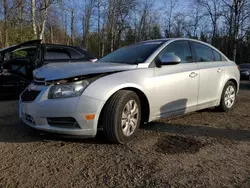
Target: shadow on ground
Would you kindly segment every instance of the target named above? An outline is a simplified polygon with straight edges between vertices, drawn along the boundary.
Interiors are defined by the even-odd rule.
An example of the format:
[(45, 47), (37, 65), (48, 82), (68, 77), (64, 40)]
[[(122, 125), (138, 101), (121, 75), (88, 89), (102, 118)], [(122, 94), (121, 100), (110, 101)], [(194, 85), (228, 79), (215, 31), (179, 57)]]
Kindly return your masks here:
[[(48, 133), (36, 130), (25, 125), (21, 120), (15, 119), (11, 122), (7, 123), (3, 123), (0, 127), (0, 142), (15, 143), (37, 142), (61, 141), (68, 142), (92, 144), (110, 144), (110, 142), (106, 140), (104, 135), (102, 131), (98, 131), (98, 133), (95, 138), (74, 137), (65, 136), (56, 134)], [(7, 119), (12, 117), (5, 117)]]
[(225, 128), (220, 128), (203, 126), (189, 125), (178, 124), (158, 123), (153, 122), (148, 124), (143, 127), (143, 129), (147, 130), (163, 132), (167, 133), (176, 134), (184, 136), (206, 137), (216, 138), (233, 140), (240, 141), (250, 141), (250, 130), (233, 129)]

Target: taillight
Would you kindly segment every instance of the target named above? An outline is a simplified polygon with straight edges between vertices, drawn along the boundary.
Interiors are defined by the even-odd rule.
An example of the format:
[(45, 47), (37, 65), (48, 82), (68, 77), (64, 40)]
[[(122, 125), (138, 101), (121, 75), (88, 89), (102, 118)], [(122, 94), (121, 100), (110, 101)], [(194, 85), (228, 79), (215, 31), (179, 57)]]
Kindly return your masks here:
[(240, 66), (236, 66), (238, 67), (238, 70), (240, 70)]

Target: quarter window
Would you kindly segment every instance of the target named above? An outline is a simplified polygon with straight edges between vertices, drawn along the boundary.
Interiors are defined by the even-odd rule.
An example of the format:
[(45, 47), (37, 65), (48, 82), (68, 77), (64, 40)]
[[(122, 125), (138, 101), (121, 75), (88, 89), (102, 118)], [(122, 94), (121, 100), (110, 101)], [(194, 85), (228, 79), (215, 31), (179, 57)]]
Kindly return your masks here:
[(189, 63), (193, 62), (193, 60), (191, 50), (188, 41), (176, 41), (171, 43), (160, 53), (159, 57), (165, 56), (167, 54), (172, 53), (179, 57), (181, 59), (181, 63)]
[(196, 62), (210, 62), (214, 61), (214, 56), (213, 52), (211, 48), (205, 45), (199, 43), (193, 42), (192, 41), (192, 45), (194, 49), (196, 56)]
[(84, 57), (84, 55), (73, 49), (69, 48), (68, 49), (69, 53), (70, 51), (71, 59), (79, 59)]

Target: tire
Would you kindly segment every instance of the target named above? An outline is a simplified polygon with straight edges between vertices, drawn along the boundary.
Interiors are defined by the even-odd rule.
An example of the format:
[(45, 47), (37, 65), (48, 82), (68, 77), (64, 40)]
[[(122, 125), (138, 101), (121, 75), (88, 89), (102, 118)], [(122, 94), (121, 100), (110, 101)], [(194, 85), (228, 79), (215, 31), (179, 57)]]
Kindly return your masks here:
[[(237, 91), (236, 87), (234, 83), (230, 81), (228, 81), (224, 87), (221, 97), (220, 105), (219, 105), (218, 109), (223, 112), (227, 112), (231, 110), (234, 106), (236, 101), (236, 91)], [(234, 92), (233, 91), (234, 95), (234, 99), (233, 101), (233, 97), (230, 99), (227, 97), (228, 95), (229, 88), (233, 88)], [(233, 103), (230, 105), (229, 106), (227, 102), (228, 100)], [(230, 96), (232, 96), (231, 94)]]
[[(114, 143), (125, 144), (131, 141), (135, 136), (140, 124), (141, 118), (141, 106), (140, 101), (136, 93), (132, 91), (126, 90), (120, 90), (111, 96), (111, 97), (107, 102), (104, 107), (102, 117), (102, 122), (104, 134), (107, 139)], [(138, 113), (136, 113), (136, 112), (136, 107), (137, 105)], [(134, 116), (132, 113), (134, 110)]]

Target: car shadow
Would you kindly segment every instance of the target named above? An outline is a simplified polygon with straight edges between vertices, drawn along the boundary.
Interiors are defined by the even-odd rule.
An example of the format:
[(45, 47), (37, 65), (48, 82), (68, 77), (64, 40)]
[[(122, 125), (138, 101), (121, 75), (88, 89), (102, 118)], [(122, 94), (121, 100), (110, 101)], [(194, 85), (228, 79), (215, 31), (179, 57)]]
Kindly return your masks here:
[[(36, 130), (26, 125), (20, 120), (16, 118), (13, 119), (16, 116), (8, 115), (3, 118), (1, 116), (0, 119), (4, 122), (5, 122), (6, 119), (9, 122), (7, 123), (1, 123), (0, 130), (0, 142), (7, 143), (18, 143), (39, 142), (71, 142), (77, 143), (94, 144), (109, 144), (112, 143), (108, 141), (105, 137), (102, 131), (98, 131), (98, 133), (95, 138), (73, 137), (64, 135), (60, 135), (56, 134), (43, 132), (38, 130)], [(9, 121), (10, 118), (12, 118), (12, 121)]]
[[(202, 137), (208, 137), (215, 138), (232, 140), (241, 141), (250, 141), (250, 130), (234, 129), (226, 128), (210, 127), (203, 125), (195, 125), (179, 124), (165, 123), (162, 121), (158, 121), (156, 122), (152, 122), (147, 124), (142, 127), (145, 130), (156, 131), (185, 136)], [(174, 106), (179, 106), (181, 110), (178, 110), (178, 113), (176, 117), (180, 116), (185, 114), (185, 116), (193, 113), (185, 113), (186, 111), (186, 107), (188, 100), (186, 99), (181, 99), (166, 104), (161, 107), (161, 114), (164, 114), (166, 112), (173, 110)], [(197, 113), (204, 112), (217, 113), (217, 112), (216, 108), (207, 108), (209, 109), (204, 109), (197, 112)], [(165, 118), (165, 116), (161, 115), (160, 118)]]
[(146, 130), (162, 132), (173, 134), (175, 134), (185, 136), (202, 137), (206, 137), (224, 139), (239, 141), (250, 141), (250, 130), (235, 129), (225, 128), (210, 127), (202, 125), (190, 125), (182, 124), (162, 123), (160, 123), (153, 122), (146, 125), (144, 125), (143, 129)]

